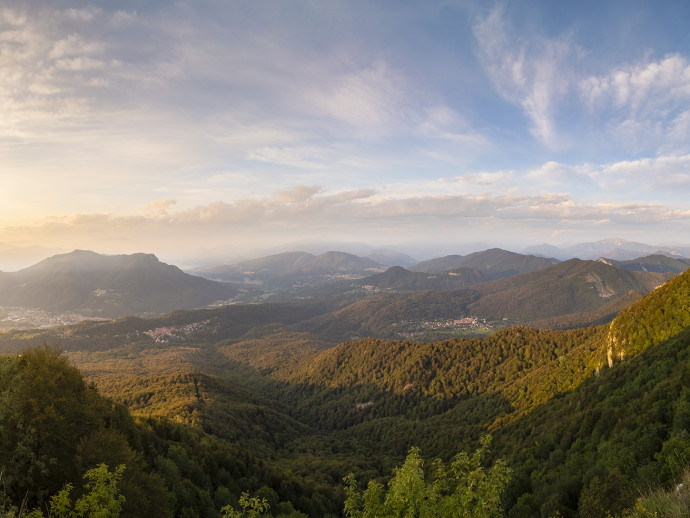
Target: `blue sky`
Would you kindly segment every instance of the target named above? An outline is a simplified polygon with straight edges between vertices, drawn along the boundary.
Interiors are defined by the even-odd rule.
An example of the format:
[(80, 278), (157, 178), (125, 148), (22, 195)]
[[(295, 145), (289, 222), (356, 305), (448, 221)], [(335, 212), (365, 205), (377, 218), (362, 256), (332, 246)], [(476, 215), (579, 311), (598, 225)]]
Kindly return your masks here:
[(690, 244), (686, 230), (690, 221), (690, 6), (687, 2), (421, 1), (325, 1), (35, 2), (4, 1), (0, 14), (0, 247), (6, 259), (22, 255), (83, 248), (109, 253), (152, 252), (169, 261), (193, 261), (195, 256), (221, 260), (310, 241), (357, 242), (430, 254), (453, 251), (475, 242), (517, 250), (535, 243), (561, 244), (617, 237), (654, 244)]

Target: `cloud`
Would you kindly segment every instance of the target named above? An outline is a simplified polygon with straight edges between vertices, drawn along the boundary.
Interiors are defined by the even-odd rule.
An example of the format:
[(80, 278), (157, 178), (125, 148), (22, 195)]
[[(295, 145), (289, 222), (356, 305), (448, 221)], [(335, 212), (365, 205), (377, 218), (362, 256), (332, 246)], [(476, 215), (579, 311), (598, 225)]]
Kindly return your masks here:
[(523, 177), (532, 185), (537, 185), (541, 188), (552, 189), (566, 189), (570, 191), (576, 190), (581, 191), (585, 189), (596, 190), (598, 186), (592, 177), (591, 166), (587, 165), (570, 166), (554, 161), (549, 161), (537, 168), (531, 170)]
[[(115, 57), (128, 40), (107, 30), (108, 16), (99, 9), (90, 8), (65, 10), (44, 6), (39, 9), (28, 9), (30, 15), (18, 8), (3, 10), (3, 18), (15, 24), (0, 24), (0, 68), (4, 71), (0, 76), (0, 145), (5, 171), (17, 169), (22, 171), (18, 183), (32, 181), (37, 185), (54, 175), (84, 179), (85, 184), (103, 169), (114, 169), (129, 159), (131, 165), (121, 174), (123, 178), (136, 174), (132, 165), (139, 157), (136, 152), (146, 146), (159, 161), (163, 157), (179, 163), (184, 147), (179, 145), (170, 146), (167, 152), (159, 153), (163, 132), (158, 132), (157, 144), (150, 139), (153, 125), (160, 131), (159, 121), (146, 117), (152, 112), (132, 102), (132, 97), (141, 90), (132, 71), (131, 63), (120, 61)], [(177, 126), (169, 124), (167, 131)]]
[(405, 80), (394, 71), (383, 60), (377, 60), (366, 67), (339, 76), (329, 88), (318, 88), (313, 91), (312, 103), (323, 113), (343, 122), (356, 131), (369, 135), (389, 132), (393, 130), (401, 115), (400, 108), (403, 104)]
[(654, 106), (667, 104), (672, 101), (682, 101), (690, 98), (690, 66), (685, 58), (676, 53), (666, 57), (660, 61), (622, 67), (616, 69), (604, 76), (591, 76), (580, 83), (582, 94), (586, 101), (599, 106), (612, 100), (617, 106), (626, 107), (633, 111), (642, 111), (650, 104)]
[(520, 106), (532, 125), (531, 132), (536, 139), (553, 150), (562, 146), (555, 122), (555, 114), (558, 102), (568, 90), (571, 73), (566, 63), (574, 49), (568, 37), (556, 40), (533, 35), (529, 38), (520, 39), (505, 18), (504, 7), (499, 3), (492, 10), (488, 16), (478, 21), (473, 28), (478, 45), (478, 56), (480, 61), (500, 95), (509, 102)]
[(280, 204), (293, 204), (304, 203), (313, 198), (318, 192), (322, 190), (322, 187), (318, 186), (295, 186), (287, 190), (281, 190), (276, 193), (276, 201)]
[[(520, 174), (514, 170), (495, 174), (485, 173), (437, 180), (404, 188), (404, 184), (360, 189), (332, 190), (320, 185), (294, 185), (266, 195), (246, 195), (231, 201), (218, 201), (187, 207), (171, 197), (151, 201), (138, 212), (123, 215), (101, 211), (72, 213), (28, 221), (24, 224), (0, 227), (0, 242), (16, 247), (38, 243), (53, 251), (66, 251), (77, 248), (86, 248), (105, 253), (151, 252), (170, 262), (195, 257), (210, 260), (212, 248), (215, 260), (222, 261), (253, 248), (263, 248), (270, 244), (275, 251), (287, 243), (302, 240), (348, 240), (395, 247), (401, 243), (443, 244), (446, 249), (454, 243), (493, 239), (504, 246), (511, 241), (524, 244), (547, 240), (555, 233), (591, 239), (594, 231), (599, 238), (614, 236), (638, 238), (644, 232), (648, 241), (658, 241), (671, 230), (681, 235), (690, 222), (690, 212), (683, 200), (673, 203), (629, 201), (621, 202), (596, 202), (563, 192), (523, 193), (510, 185), (520, 183)], [(650, 168), (672, 168), (689, 161), (689, 156), (661, 160), (622, 162), (599, 166), (579, 166), (573, 169), (604, 182), (598, 175), (643, 177)], [(553, 162), (536, 169), (530, 174), (545, 176), (570, 174), (567, 166)], [(480, 192), (486, 182), (499, 183), (502, 190)]]
[(177, 204), (177, 200), (171, 199), (164, 199), (151, 202), (147, 204), (145, 210), (145, 214), (155, 217), (169, 217), (169, 211), (173, 206)]
[(79, 34), (72, 33), (52, 44), (48, 52), (48, 57), (57, 60), (77, 56), (98, 54), (104, 51), (104, 46), (101, 42), (92, 40), (87, 40)]
[(687, 107), (690, 100), (690, 64), (685, 57), (678, 54), (671, 54), (658, 61), (650, 61), (638, 64), (616, 67), (607, 74), (600, 76), (590, 76), (580, 81), (579, 85), (581, 97), (594, 113), (598, 113), (610, 120), (610, 130), (619, 142), (626, 144), (629, 149), (636, 151), (656, 148), (662, 152), (686, 151), (690, 125), (690, 111)]
[(690, 155), (668, 155), (600, 164), (589, 163), (570, 165), (552, 161), (547, 162), (536, 168), (529, 170), (513, 184), (528, 184), (532, 190), (566, 191), (579, 198), (587, 198), (594, 204), (598, 200), (655, 200), (659, 203), (684, 206), (687, 190), (690, 186)]
[(460, 183), (468, 185), (475, 185), (484, 188), (487, 186), (492, 186), (506, 189), (516, 185), (517, 185), (516, 179), (517, 175), (516, 171), (505, 170), (505, 171), (486, 172), (488, 171), (474, 172), (466, 173), (454, 179), (455, 183)]
[(681, 200), (685, 199), (687, 190), (690, 186), (690, 154), (683, 155), (673, 155), (618, 162), (601, 166), (591, 172), (592, 178), (605, 188), (611, 190), (618, 188), (624, 190), (629, 193), (633, 191), (654, 193), (667, 199), (671, 199), (677, 197)]
[(192, 240), (215, 233), (220, 238), (224, 229), (231, 236), (244, 236), (263, 231), (275, 237), (276, 231), (292, 233), (311, 230), (344, 229), (353, 233), (358, 228), (376, 226), (404, 229), (409, 226), (429, 225), (429, 233), (439, 224), (443, 228), (474, 220), (501, 221), (505, 224), (518, 220), (542, 220), (557, 228), (564, 222), (577, 221), (584, 224), (605, 221), (624, 223), (639, 223), (690, 219), (690, 211), (676, 209), (658, 204), (632, 203), (600, 203), (591, 205), (577, 201), (567, 194), (551, 193), (536, 195), (502, 194), (468, 194), (424, 195), (398, 197), (386, 196), (372, 189), (328, 193), (318, 186), (295, 186), (264, 198), (243, 198), (230, 203), (220, 201), (174, 212), (175, 200), (167, 199), (150, 202), (144, 214), (127, 216), (93, 213), (53, 217), (30, 226), (4, 228), (0, 233), (1, 240), (9, 242), (23, 234), (50, 233), (46, 245), (53, 245), (66, 236), (97, 235), (104, 239), (112, 239), (125, 233), (143, 242), (161, 237), (171, 239), (176, 235)]
[(448, 106), (443, 104), (438, 104), (427, 107), (424, 114), (425, 116), (419, 125), (419, 134), (425, 137), (447, 141), (456, 146), (460, 145), (465, 149), (487, 149), (491, 147), (490, 142), (487, 137), (479, 132), (472, 129), (460, 116), (457, 112)]
[(302, 146), (287, 146), (283, 147), (265, 147), (255, 148), (248, 152), (247, 158), (251, 160), (287, 166), (304, 169), (324, 169), (332, 166), (332, 161), (335, 157), (334, 152), (315, 146), (310, 147)]
[(11, 26), (16, 27), (24, 25), (27, 21), (27, 14), (23, 11), (5, 7), (5, 8), (0, 9), (0, 21), (3, 25), (7, 25)]
[(78, 9), (70, 8), (65, 11), (65, 16), (72, 19), (82, 21), (89, 21), (102, 12), (101, 9), (94, 7), (85, 7), (87, 8)]
[[(60, 176), (90, 185), (97, 176), (112, 183), (112, 193), (124, 191), (135, 182), (143, 192), (153, 187), (162, 191), (185, 182), (193, 170), (199, 185), (222, 170), (255, 174), (255, 188), (267, 193), (284, 186), (286, 173), (294, 183), (328, 184), (332, 189), (361, 187), (363, 177), (406, 170), (463, 164), (489, 146), (486, 138), (468, 126), (442, 98), (416, 88), (419, 81), (394, 54), (376, 51), (344, 29), (334, 39), (316, 30), (302, 30), (306, 21), (287, 8), (282, 12), (265, 11), (257, 7), (179, 2), (159, 9), (142, 5), (132, 12), (114, 12), (104, 8), (63, 9), (47, 5), (26, 15), (21, 8), (4, 9), (2, 16), (10, 22), (0, 26), (0, 42), (5, 42), (0, 58), (0, 149), (4, 167), (22, 172), (22, 183)], [(309, 16), (335, 16), (340, 9), (333, 6), (308, 10)], [(159, 196), (183, 199), (183, 194), (160, 192)], [(421, 138), (424, 144), (399, 145)], [(93, 210), (88, 204), (80, 204), (78, 210)], [(145, 203), (138, 194), (136, 201), (140, 206)]]
[[(331, 2), (283, 5), (269, 11), (254, 3), (183, 2), (132, 5), (130, 12), (112, 10), (106, 4), (69, 10), (62, 4), (0, 8), (0, 144), (2, 217), (27, 232), (5, 230), (17, 241), (31, 236), (56, 243), (63, 237), (152, 244), (164, 237), (170, 244), (222, 240), (280, 239), (299, 233), (387, 236), (383, 229), (416, 237), (461, 235), (468, 226), (484, 225), (484, 235), (550, 225), (561, 227), (636, 221), (644, 214), (654, 221), (683, 221), (690, 171), (687, 143), (690, 132), (690, 65), (680, 53), (584, 74), (577, 66), (604, 66), (610, 56), (606, 53), (584, 63), (574, 39), (580, 19), (573, 19), (573, 32), (526, 31), (510, 18), (509, 3), (484, 11), (484, 4), (401, 6), (395, 15), (373, 3), (354, 8)], [(470, 34), (444, 30), (475, 21)], [(578, 134), (577, 144), (565, 155), (566, 137)], [(637, 151), (632, 158), (619, 153), (626, 146)], [(514, 125), (530, 129), (525, 141)], [(578, 152), (588, 152), (580, 164)], [(473, 19), (478, 10), (489, 14)]]

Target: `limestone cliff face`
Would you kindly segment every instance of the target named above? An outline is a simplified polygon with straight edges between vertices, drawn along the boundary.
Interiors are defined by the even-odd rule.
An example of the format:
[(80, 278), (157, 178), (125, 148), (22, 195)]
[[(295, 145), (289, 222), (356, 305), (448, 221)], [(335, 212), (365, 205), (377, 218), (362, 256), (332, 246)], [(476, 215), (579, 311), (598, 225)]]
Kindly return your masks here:
[(609, 328), (608, 342), (607, 355), (607, 360), (609, 368), (613, 368), (614, 358), (614, 350), (617, 341), (612, 331), (613, 329), (614, 322), (612, 322)]
[(613, 367), (615, 360), (622, 361), (626, 356), (626, 352), (624, 347), (627, 343), (627, 339), (617, 336), (615, 326), (613, 321), (609, 329), (607, 348), (607, 361), (609, 368)]
[(627, 357), (634, 357), (649, 348), (675, 336), (686, 328), (690, 326), (690, 269), (682, 273), (660, 286), (619, 313), (609, 326), (608, 337), (604, 348), (606, 352), (606, 360), (609, 367), (613, 367), (615, 362), (621, 361)]

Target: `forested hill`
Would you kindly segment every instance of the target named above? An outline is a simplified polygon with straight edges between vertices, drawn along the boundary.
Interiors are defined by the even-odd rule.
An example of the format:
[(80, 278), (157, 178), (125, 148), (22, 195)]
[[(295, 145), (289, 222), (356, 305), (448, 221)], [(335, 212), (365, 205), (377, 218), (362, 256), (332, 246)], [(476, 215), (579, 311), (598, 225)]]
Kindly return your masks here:
[[(224, 439), (186, 420), (190, 415), (181, 411), (170, 419), (132, 417), (124, 406), (105, 398), (54, 348), (26, 350), (22, 355), (0, 356), (0, 438), (2, 446), (0, 450), (0, 511), (5, 518), (24, 516), (89, 516), (165, 518), (170, 517), (199, 517), (220, 518), (222, 507), (237, 508), (243, 492), (261, 490), (261, 496), (269, 499), (273, 516), (300, 518), (338, 515), (337, 483), (326, 489), (321, 484), (304, 485), (302, 477), (283, 472), (276, 464), (269, 464), (267, 452), (276, 448), (276, 441), (294, 433), (294, 423), (284, 416), (275, 422), (276, 412), (247, 396), (247, 392), (234, 386), (224, 388), (226, 395), (236, 392), (233, 410), (224, 416), (225, 430), (244, 429), (248, 441)], [(184, 409), (205, 404), (207, 383), (200, 389), (199, 374), (190, 376), (185, 388), (178, 373), (169, 379), (175, 383), (163, 387), (168, 405), (186, 398)], [(149, 383), (148, 397), (162, 379), (142, 378), (141, 383)], [(290, 498), (309, 514), (296, 511)]]
[[(0, 408), (0, 425), (2, 445), (0, 449), (0, 467), (2, 471), (2, 484), (0, 488), (0, 509), (5, 517), (7, 498), (17, 506), (24, 501), (25, 510), (40, 506), (67, 483), (78, 483), (83, 474), (100, 463), (107, 463), (113, 469), (124, 463), (127, 470), (120, 485), (126, 499), (126, 512), (140, 516), (170, 516), (171, 508), (162, 479), (137, 455), (142, 448), (142, 438), (133, 421), (125, 409), (100, 396), (93, 387), (86, 384), (79, 372), (54, 350), (43, 349), (34, 351), (25, 351), (22, 356), (0, 356), (0, 392), (2, 404)], [(8, 511), (7, 516), (15, 516)]]
[(622, 311), (611, 323), (607, 351), (607, 361), (611, 365), (617, 360), (621, 360), (626, 357), (635, 356), (649, 347), (675, 336), (690, 325), (690, 269), (675, 277), (646, 296)]
[(450, 271), (433, 274), (411, 271), (397, 266), (389, 268), (385, 272), (369, 276), (359, 281), (353, 282), (349, 286), (365, 287), (370, 290), (375, 289), (382, 291), (411, 291), (434, 290), (454, 290), (488, 280), (481, 272), (472, 268), (461, 267)]
[(536, 271), (556, 264), (560, 261), (554, 259), (520, 254), (496, 248), (473, 253), (465, 256), (457, 255), (452, 255), (425, 261), (410, 267), (409, 270), (427, 273), (436, 273), (463, 268), (471, 268), (480, 272), (488, 279), (497, 279)]
[(634, 271), (641, 271), (665, 273), (668, 272), (681, 273), (690, 267), (690, 259), (679, 257), (671, 257), (664, 255), (654, 254), (652, 255), (624, 261), (619, 261), (602, 258), (598, 260), (619, 268)]
[[(484, 338), (457, 339), (426, 343), (374, 339), (370, 338), (341, 344), (324, 352), (294, 375), (292, 381), (335, 387), (372, 384), (382, 390), (400, 392), (407, 391), (442, 397), (457, 397), (490, 390), (502, 391), (534, 368), (539, 368), (545, 380), (551, 376), (551, 371), (558, 372), (560, 390), (566, 386), (573, 387), (604, 365), (613, 365), (613, 360), (638, 354), (647, 348), (675, 336), (690, 325), (690, 269), (667, 282), (622, 311), (609, 325), (566, 331), (541, 331), (524, 327), (512, 327)], [(625, 285), (633, 277), (602, 264), (599, 270), (603, 278), (608, 267), (618, 276), (607, 280), (609, 287), (617, 280)], [(596, 262), (574, 260), (579, 267), (597, 266)], [(588, 269), (575, 271), (578, 275), (598, 271)], [(568, 379), (565, 372), (574, 373), (574, 378)], [(468, 302), (469, 308), (478, 303)]]
[(474, 313), (492, 317), (507, 315), (529, 321), (539, 318), (546, 318), (574, 313), (584, 313), (601, 307), (613, 300), (634, 291), (644, 295), (676, 274), (670, 273), (634, 272), (622, 270), (601, 262), (572, 259), (542, 270), (473, 286), (474, 290), (481, 294), (481, 298), (470, 307)]
[[(671, 339), (651, 347), (635, 358), (620, 362), (610, 369), (606, 368), (573, 391), (550, 400), (522, 419), (495, 430), (494, 455), (507, 459), (514, 471), (505, 496), (505, 505), (509, 517), (559, 516), (604, 517), (608, 516), (673, 517), (689, 516), (687, 488), (677, 483), (682, 480), (687, 484), (687, 471), (690, 461), (690, 333), (687, 328)], [(660, 491), (643, 500), (652, 488), (668, 489), (668, 493)]]
[(512, 327), (485, 338), (459, 339), (428, 343), (367, 339), (343, 344), (323, 352), (291, 377), (289, 382), (336, 388), (367, 386), (383, 391), (401, 394), (418, 394), (426, 397), (446, 399), (466, 398), (490, 393), (501, 394), (518, 415), (563, 391), (570, 390), (592, 375), (600, 366), (599, 350), (607, 335), (607, 326), (600, 326), (568, 331), (543, 331), (522, 327)]
[[(685, 272), (647, 295), (617, 317), (611, 325), (563, 333), (512, 328), (483, 339), (455, 340), (427, 344), (367, 339), (344, 344), (323, 353), (294, 377), (295, 387), (325, 386), (341, 395), (343, 404), (331, 406), (318, 417), (326, 422), (335, 408), (344, 413), (345, 393), (359, 387), (359, 402), (371, 393), (370, 406), (358, 411), (381, 420), (379, 425), (361, 418), (347, 432), (374, 452), (377, 444), (400, 451), (408, 440), (438, 454), (451, 451), (458, 438), (476, 437), (481, 428), (494, 430), (496, 456), (506, 458), (515, 471), (506, 495), (507, 517), (554, 516), (617, 516), (627, 508), (629, 516), (666, 516), (686, 516), (687, 505), (680, 514), (665, 514), (673, 500), (665, 500), (666, 507), (653, 496), (638, 503), (640, 514), (630, 514), (635, 502), (650, 488), (677, 481), (690, 462), (690, 306), (690, 272)], [(396, 417), (371, 387), (386, 394), (393, 393), (417, 405)], [(624, 355), (614, 348), (612, 368), (607, 364), (607, 349), (611, 343), (630, 347)], [(312, 395), (308, 401), (311, 406), (320, 400)]]
[[(358, 337), (397, 338), (422, 335), (426, 341), (436, 339), (443, 331), (429, 332), (430, 328), (443, 326), (443, 321), (452, 321), (465, 318), (484, 319), (502, 327), (505, 322), (553, 328), (572, 328), (609, 322), (621, 309), (676, 274), (673, 273), (639, 272), (626, 271), (601, 262), (572, 259), (541, 270), (503, 279), (473, 284), (461, 289), (385, 293), (353, 302), (331, 313), (323, 315), (303, 326), (307, 330), (320, 333), (332, 340), (345, 341)], [(357, 282), (357, 286), (366, 285), (371, 281), (371, 286), (422, 287), (428, 288), (461, 284), (474, 278), (466, 272), (455, 277), (449, 272), (438, 274), (422, 274), (395, 268), (384, 273)]]

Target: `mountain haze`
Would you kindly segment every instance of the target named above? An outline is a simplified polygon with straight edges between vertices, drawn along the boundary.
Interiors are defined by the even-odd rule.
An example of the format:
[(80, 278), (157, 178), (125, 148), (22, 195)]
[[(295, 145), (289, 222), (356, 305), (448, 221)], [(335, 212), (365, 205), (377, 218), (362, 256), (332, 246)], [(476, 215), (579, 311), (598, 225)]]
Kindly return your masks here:
[(593, 260), (601, 257), (621, 261), (631, 260), (639, 257), (659, 254), (677, 258), (690, 257), (690, 246), (680, 246), (650, 245), (617, 238), (611, 238), (594, 242), (580, 243), (563, 247), (557, 247), (546, 244), (531, 246), (524, 249), (522, 253), (548, 257), (553, 257), (563, 260), (574, 258), (586, 260)]
[(319, 255), (303, 252), (287, 252), (245, 261), (230, 265), (212, 267), (203, 269), (198, 273), (212, 279), (260, 286), (268, 290), (280, 290), (289, 289), (296, 285), (316, 285), (344, 278), (360, 278), (386, 269), (379, 263), (371, 259), (343, 252), (331, 251)]
[(430, 273), (436, 273), (463, 268), (473, 268), (485, 275), (487, 280), (497, 279), (539, 270), (557, 264), (558, 260), (511, 252), (497, 248), (493, 248), (485, 251), (473, 253), (465, 256), (453, 255), (443, 257), (422, 262), (410, 267), (409, 270)]
[(11, 273), (3, 273), (0, 277), (0, 306), (19, 306), (59, 312), (77, 312), (87, 316), (116, 317), (133, 314), (157, 314), (179, 309), (200, 307), (221, 301), (226, 301), (238, 295), (240, 291), (238, 287), (186, 274), (177, 267), (160, 262), (153, 254), (115, 255), (111, 256), (80, 250), (69, 253), (53, 256), (27, 268)]
[(401, 291), (446, 290), (456, 289), (485, 281), (486, 277), (477, 269), (460, 267), (453, 270), (430, 274), (416, 271), (410, 271), (401, 267), (392, 267), (384, 272), (367, 277), (356, 283), (360, 285), (371, 286), (382, 290)]
[(407, 267), (416, 263), (419, 261), (408, 255), (394, 250), (382, 249), (371, 251), (366, 257), (384, 266), (398, 266)]

